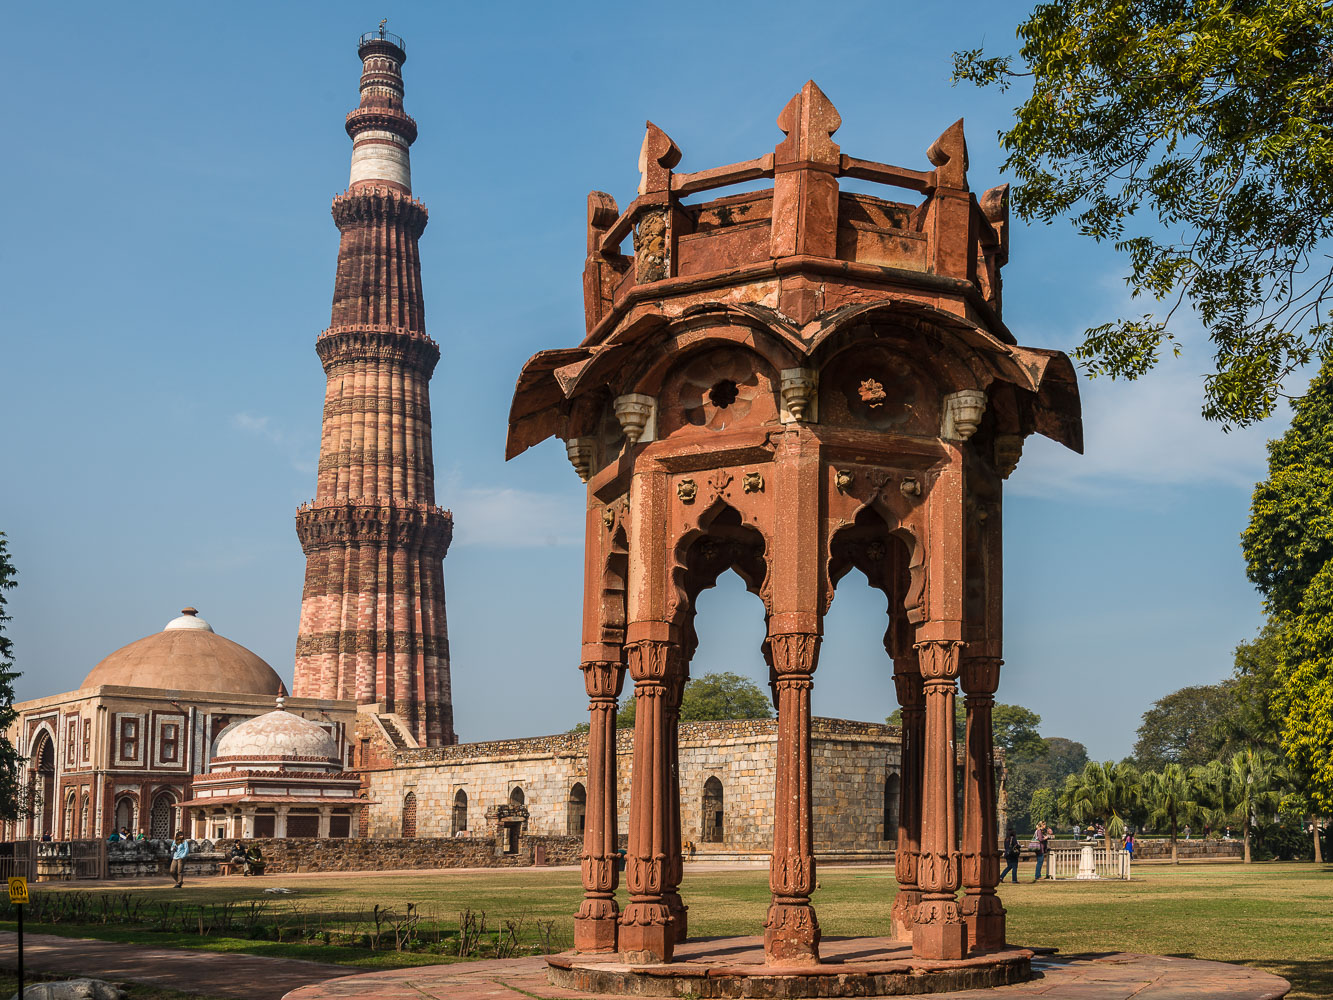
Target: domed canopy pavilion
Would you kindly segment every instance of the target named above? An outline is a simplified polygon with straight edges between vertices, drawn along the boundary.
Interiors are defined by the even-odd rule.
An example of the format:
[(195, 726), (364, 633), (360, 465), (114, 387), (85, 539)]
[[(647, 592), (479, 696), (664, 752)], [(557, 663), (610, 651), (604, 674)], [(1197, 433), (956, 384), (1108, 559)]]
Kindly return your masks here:
[(352, 821), (367, 800), (357, 798), (361, 779), (344, 772), (339, 744), (329, 727), (287, 711), (284, 697), (278, 697), (276, 710), (236, 725), (220, 736), (207, 774), (194, 778), (194, 797), (182, 805), (191, 834), (198, 839), (289, 837), (351, 837), (356, 826)]

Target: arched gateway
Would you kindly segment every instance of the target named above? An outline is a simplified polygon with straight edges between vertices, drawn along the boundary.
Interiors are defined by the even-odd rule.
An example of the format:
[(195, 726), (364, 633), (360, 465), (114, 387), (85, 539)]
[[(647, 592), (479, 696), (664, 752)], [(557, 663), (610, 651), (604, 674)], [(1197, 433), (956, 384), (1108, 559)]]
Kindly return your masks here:
[[(840, 577), (857, 567), (891, 599), (886, 645), (904, 717), (903, 770), (897, 815), (897, 895), (885, 901), (885, 932), (908, 938), (918, 958), (951, 959), (1004, 944), (1004, 912), (993, 890), (998, 873), (990, 716), (1001, 660), (1001, 493), (1027, 435), (1037, 431), (1080, 451), (1082, 436), (1075, 371), (1062, 353), (1020, 347), (1000, 319), (1000, 270), (1007, 258), (1007, 188), (970, 193), (962, 122), (950, 127), (927, 151), (932, 170), (903, 169), (843, 155), (831, 138), (841, 119), (822, 91), (809, 82), (777, 118), (786, 137), (771, 154), (699, 173), (674, 173), (682, 153), (665, 133), (650, 123), (641, 154), (639, 195), (623, 213), (606, 193), (590, 194), (584, 289), (588, 335), (579, 347), (540, 352), (522, 369), (511, 410), (508, 457), (554, 434), (588, 486), (582, 669), (591, 703), (583, 874), (586, 896), (576, 921), (578, 951), (620, 951), (628, 963), (668, 962), (685, 935), (676, 739), (679, 702), (694, 647), (694, 598), (731, 567), (765, 603), (768, 632), (763, 644), (778, 713), (777, 786), (765, 951), (770, 964), (816, 962), (821, 935), (811, 898), (815, 883), (811, 809), (810, 698), (825, 615)], [(625, 912), (616, 908), (615, 711), (626, 666), (636, 701)], [(968, 699), (962, 830), (955, 813), (954, 703), (958, 679)], [(839, 176), (881, 183), (925, 196), (906, 204), (839, 190)], [(689, 195), (768, 177), (773, 187), (698, 203)], [(633, 256), (619, 249), (632, 233)]]

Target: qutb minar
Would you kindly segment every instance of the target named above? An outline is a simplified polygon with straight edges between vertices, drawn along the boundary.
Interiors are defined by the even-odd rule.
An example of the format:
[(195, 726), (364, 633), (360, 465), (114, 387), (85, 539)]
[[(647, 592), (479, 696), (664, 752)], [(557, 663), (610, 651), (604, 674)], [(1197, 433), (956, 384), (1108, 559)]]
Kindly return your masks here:
[(307, 558), (293, 692), (298, 697), (353, 700), (394, 718), (422, 745), (455, 744), (442, 564), (452, 535), (452, 514), (435, 505), (428, 382), (439, 359), (439, 346), (426, 335), (418, 242), (428, 220), (425, 206), (412, 197), (409, 149), (417, 134), (416, 122), (404, 112), (401, 67), (406, 57), (402, 39), (381, 29), (361, 37), (360, 105), (345, 120), (353, 145), (348, 191), (334, 199), (331, 212), (341, 234), (330, 325), (317, 339), (316, 348), (327, 376), (316, 497), (297, 511), (297, 532)]

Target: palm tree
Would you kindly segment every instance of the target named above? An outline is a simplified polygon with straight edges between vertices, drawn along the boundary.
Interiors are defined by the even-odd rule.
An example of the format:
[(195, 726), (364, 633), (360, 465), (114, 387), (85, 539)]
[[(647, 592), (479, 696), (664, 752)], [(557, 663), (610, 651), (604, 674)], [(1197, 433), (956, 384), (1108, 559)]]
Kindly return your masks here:
[(1177, 838), (1179, 826), (1193, 815), (1197, 808), (1194, 789), (1184, 768), (1179, 763), (1169, 763), (1159, 772), (1150, 772), (1144, 778), (1144, 796), (1149, 809), (1149, 823), (1155, 827), (1162, 823), (1169, 824), (1172, 863), (1178, 865)]
[(1128, 763), (1105, 762), (1088, 762), (1081, 774), (1068, 778), (1061, 796), (1061, 810), (1081, 824), (1092, 817), (1106, 817), (1105, 846), (1109, 856), (1112, 849), (1111, 838), (1121, 836), (1124, 830), (1123, 818), (1137, 803), (1140, 797), (1141, 779), (1136, 769)]
[(1260, 814), (1269, 814), (1276, 811), (1281, 801), (1282, 771), (1269, 751), (1247, 748), (1235, 753), (1230, 762), (1230, 776), (1233, 784), (1242, 826), (1244, 842), (1244, 863), (1251, 863), (1251, 833), (1253, 825)]
[(1216, 830), (1235, 820), (1240, 805), (1237, 786), (1228, 764), (1216, 759), (1206, 765), (1192, 768), (1188, 774), (1194, 789), (1194, 797), (1198, 807), (1197, 812), (1205, 827)]

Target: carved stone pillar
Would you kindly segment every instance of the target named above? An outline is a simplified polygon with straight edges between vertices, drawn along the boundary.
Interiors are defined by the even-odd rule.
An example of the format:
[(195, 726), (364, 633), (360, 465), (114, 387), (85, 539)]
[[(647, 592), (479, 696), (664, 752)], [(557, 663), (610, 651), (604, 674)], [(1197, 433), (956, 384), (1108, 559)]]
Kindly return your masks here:
[(627, 866), (628, 905), (620, 919), (619, 945), (625, 963), (644, 964), (671, 962), (675, 939), (674, 919), (664, 898), (670, 835), (670, 781), (666, 727), (666, 689), (680, 651), (675, 643), (656, 639), (635, 641), (627, 646), (629, 672), (635, 682), (636, 707)]
[(913, 938), (915, 919), (921, 896), (918, 880), (918, 868), (921, 837), (922, 774), (925, 719), (923, 681), (914, 655), (895, 663), (894, 680), (902, 713), (901, 760), (899, 794), (899, 822), (895, 854), (895, 877), (899, 886), (891, 912), (893, 935), (896, 940), (910, 942)]
[(765, 953), (768, 964), (805, 964), (818, 962), (819, 926), (810, 899), (815, 883), (815, 862), (813, 846), (811, 751), (810, 744), (812, 675), (816, 667), (820, 636), (812, 632), (769, 636), (769, 644), (777, 694), (778, 730), (773, 845), (770, 867), (770, 886), (773, 896), (765, 924)]
[(669, 799), (667, 810), (669, 824), (667, 853), (664, 877), (663, 897), (675, 923), (675, 943), (683, 943), (687, 938), (687, 908), (678, 892), (683, 873), (679, 763), (679, 713), (685, 678), (684, 662), (682, 658), (679, 668), (672, 671), (666, 686), (664, 721), (669, 773)]
[(968, 927), (968, 943), (971, 948), (984, 951), (1001, 949), (1005, 943), (1005, 911), (996, 893), (999, 873), (999, 857), (996, 840), (997, 826), (992, 721), (992, 708), (1002, 660), (997, 657), (967, 657), (962, 660), (961, 679), (966, 698), (966, 766), (962, 850), (962, 883), (965, 889), (961, 910)]
[(617, 950), (618, 907), (614, 896), (618, 883), (617, 860), (618, 839), (617, 816), (616, 722), (617, 700), (623, 684), (624, 664), (613, 661), (588, 661), (581, 665), (589, 698), (590, 721), (586, 791), (584, 848), (580, 863), (585, 896), (575, 919), (574, 950), (581, 952), (613, 952)]
[(962, 640), (942, 638), (916, 642), (924, 691), (925, 719), (920, 859), (918, 866), (918, 884), (922, 894), (913, 929), (912, 949), (914, 958), (952, 960), (963, 958), (967, 948), (967, 932), (954, 894), (960, 886), (960, 858), (957, 846), (955, 799), (954, 703)]

